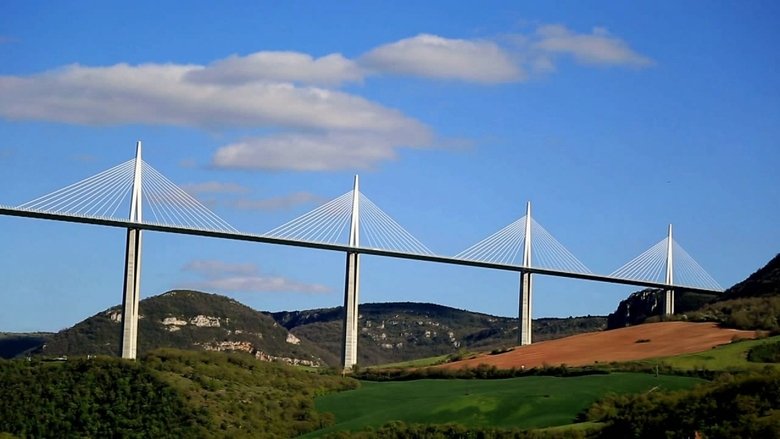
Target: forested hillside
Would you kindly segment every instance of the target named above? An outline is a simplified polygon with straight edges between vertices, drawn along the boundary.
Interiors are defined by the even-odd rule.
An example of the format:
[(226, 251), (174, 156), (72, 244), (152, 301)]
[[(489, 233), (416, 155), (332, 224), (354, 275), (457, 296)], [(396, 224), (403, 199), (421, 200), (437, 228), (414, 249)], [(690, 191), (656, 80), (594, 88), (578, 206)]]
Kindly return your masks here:
[(250, 355), (241, 353), (199, 352), (172, 350), (159, 350), (146, 354), (137, 363), (111, 358), (80, 359), (59, 362), (27, 361), (0, 361), (0, 436), (6, 432), (22, 437), (143, 437), (166, 438), (199, 437), (288, 438), (321, 428), (333, 421), (329, 415), (315, 412), (313, 402), (315, 397), (332, 391), (356, 388), (358, 381), (334, 375), (319, 375), (279, 364), (257, 361)]
[(743, 281), (736, 284), (725, 291), (720, 300), (727, 300), (752, 297), (780, 296), (780, 254), (778, 254), (763, 267), (756, 271)]
[[(433, 304), (404, 302), (400, 303), (375, 303), (361, 304), (359, 322), (360, 334), (358, 355), (360, 365), (366, 366), (455, 353), (464, 350), (486, 351), (513, 346), (517, 343), (517, 319), (487, 315)], [(333, 359), (337, 359), (341, 348), (342, 326), (342, 307), (275, 313), (269, 314), (299, 338), (309, 340), (328, 351)], [(606, 318), (598, 316), (535, 319), (533, 323), (535, 340), (540, 341), (579, 333), (603, 330), (606, 325)]]
[[(138, 349), (140, 354), (162, 347), (203, 350), (240, 351), (250, 353), (260, 359), (299, 363), (316, 366), (325, 364), (318, 354), (320, 348), (293, 336), (271, 318), (227, 297), (194, 291), (179, 290), (142, 300), (140, 306)], [(101, 312), (75, 325), (54, 335), (39, 352), (48, 356), (73, 355), (118, 355), (121, 332), (121, 307), (117, 306)]]
[(717, 300), (705, 305), (693, 312), (689, 313), (688, 318), (697, 321), (714, 321), (731, 328), (764, 330), (774, 333), (780, 333), (780, 253), (771, 260), (771, 261), (744, 280), (728, 289)]
[(38, 333), (0, 333), (0, 358), (5, 359), (10, 359), (34, 351), (39, 348), (49, 340), (53, 334), (40, 332)]
[[(675, 315), (670, 319), (684, 319), (696, 321), (708, 321), (717, 322), (725, 326), (740, 329), (754, 329), (772, 331), (780, 331), (780, 253), (764, 266), (744, 280), (729, 288), (722, 294), (712, 294), (682, 290), (675, 292)], [(628, 298), (620, 302), (616, 310), (608, 316), (608, 325), (609, 329), (639, 324), (651, 319), (657, 319), (661, 316), (663, 291), (656, 289), (646, 289), (631, 294)]]

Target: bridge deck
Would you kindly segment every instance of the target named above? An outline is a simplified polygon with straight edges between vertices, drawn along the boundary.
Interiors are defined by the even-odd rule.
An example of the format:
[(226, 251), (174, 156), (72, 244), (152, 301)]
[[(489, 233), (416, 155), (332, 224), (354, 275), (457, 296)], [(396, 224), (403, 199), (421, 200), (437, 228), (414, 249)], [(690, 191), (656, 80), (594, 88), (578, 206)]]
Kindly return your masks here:
[(522, 272), (551, 276), (644, 287), (666, 289), (671, 288), (705, 292), (723, 292), (718, 290), (677, 285), (672, 285), (656, 282), (632, 279), (627, 279), (595, 274), (571, 272), (532, 267), (528, 268), (516, 265), (473, 260), (444, 256), (418, 254), (364, 247), (352, 247), (347, 245), (323, 243), (280, 238), (239, 232), (216, 231), (149, 223), (137, 223), (126, 220), (80, 216), (61, 213), (24, 210), (0, 205), (0, 215), (41, 219), (114, 227), (126, 229), (130, 228), (160, 232), (209, 237), (240, 241), (244, 241), (345, 252), (351, 252), (395, 258), (501, 270), (505, 271)]

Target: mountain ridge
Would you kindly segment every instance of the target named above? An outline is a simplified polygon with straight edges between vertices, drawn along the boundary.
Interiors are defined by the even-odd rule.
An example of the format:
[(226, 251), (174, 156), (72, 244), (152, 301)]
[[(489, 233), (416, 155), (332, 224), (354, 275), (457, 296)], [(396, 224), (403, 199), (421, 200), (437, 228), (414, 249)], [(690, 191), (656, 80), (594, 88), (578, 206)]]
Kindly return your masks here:
[[(225, 351), (244, 351), (263, 359), (318, 366), (325, 364), (317, 353), (319, 349), (293, 336), (271, 318), (233, 299), (218, 295), (189, 290), (172, 290), (157, 296), (152, 296), (141, 301), (139, 307), (139, 328), (138, 355), (162, 347)], [(55, 334), (39, 349), (38, 353), (51, 356), (68, 355), (114, 355), (118, 354), (121, 329), (121, 306), (115, 306), (98, 313), (71, 327)]]
[[(264, 360), (321, 366), (338, 366), (340, 362), (342, 330), (342, 307), (270, 313), (255, 310), (229, 297), (188, 290), (174, 290), (141, 300), (139, 326), (139, 355), (157, 348), (171, 347), (182, 349), (244, 351)], [(427, 303), (405, 302), (360, 304), (360, 365), (372, 365), (432, 356), (455, 354), (462, 350), (505, 349), (516, 344), (517, 320)], [(115, 306), (95, 314), (72, 327), (38, 340), (41, 344), (32, 352), (43, 356), (86, 355), (118, 355), (121, 329), (121, 306)], [(538, 340), (603, 329), (606, 325), (605, 316), (535, 319), (534, 325)], [(20, 354), (19, 350), (10, 353), (9, 357)]]

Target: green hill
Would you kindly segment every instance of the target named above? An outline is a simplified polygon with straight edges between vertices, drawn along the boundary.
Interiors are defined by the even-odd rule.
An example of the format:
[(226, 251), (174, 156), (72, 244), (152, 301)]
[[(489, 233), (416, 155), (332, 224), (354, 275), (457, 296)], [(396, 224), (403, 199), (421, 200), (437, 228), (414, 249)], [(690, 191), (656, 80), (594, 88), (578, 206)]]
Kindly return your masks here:
[[(682, 318), (697, 321), (708, 321), (717, 322), (727, 327), (742, 329), (753, 329), (773, 331), (780, 331), (780, 253), (764, 266), (744, 280), (727, 289), (723, 294), (711, 294), (681, 290), (675, 292), (675, 318)], [(620, 302), (616, 310), (608, 316), (608, 328), (610, 329), (643, 323), (649, 319), (659, 319), (662, 311), (662, 303), (663, 291), (656, 289), (647, 289), (630, 294), (628, 298)]]
[(49, 340), (53, 333), (37, 332), (35, 333), (0, 333), (0, 358), (5, 359), (10, 359), (33, 351), (39, 348)]
[[(455, 353), (461, 350), (479, 350), (483, 351), (514, 346), (517, 339), (517, 319), (481, 314), (434, 304), (401, 302), (397, 303), (369, 303), (360, 305), (359, 325), (360, 333), (358, 354), (359, 364), (365, 366), (399, 362)], [(271, 313), (272, 317), (299, 338), (311, 341), (329, 352), (331, 358), (337, 360), (341, 349), (342, 327), (342, 307), (299, 311)], [(605, 328), (606, 318), (597, 316), (538, 319), (534, 321), (534, 336), (537, 341), (565, 336), (583, 332), (599, 331)]]
[(778, 254), (763, 267), (758, 270), (743, 281), (736, 284), (725, 291), (720, 300), (728, 300), (751, 297), (780, 296), (780, 254)]
[(257, 361), (248, 354), (169, 350), (150, 352), (135, 362), (105, 357), (54, 362), (16, 360), (0, 362), (0, 437), (6, 432), (21, 437), (132, 437), (177, 438), (182, 437), (289, 438), (332, 424), (332, 416), (314, 411), (314, 398), (332, 391), (356, 388), (358, 383), (350, 378), (322, 375), (278, 364)]
[(726, 290), (718, 299), (705, 305), (693, 312), (687, 314), (687, 318), (697, 321), (710, 321), (717, 322), (724, 326), (741, 329), (763, 330), (775, 333), (780, 333), (780, 253), (763, 267), (758, 270), (743, 281)]
[[(337, 366), (340, 361), (342, 333), (342, 307), (274, 313), (259, 312), (227, 297), (193, 291), (178, 290), (141, 300), (140, 308), (138, 347), (139, 355), (161, 347), (202, 350), (245, 351), (260, 359), (315, 366)], [(488, 350), (512, 346), (516, 343), (517, 325), (516, 319), (488, 315), (431, 304), (415, 303), (360, 304), (360, 365), (374, 365), (456, 353), (462, 350)], [(117, 306), (100, 312), (69, 328), (37, 341), (41, 346), (35, 353), (53, 357), (68, 355), (118, 355), (121, 330), (121, 307)], [(581, 317), (538, 319), (534, 321), (535, 338), (540, 340), (605, 329), (605, 317)]]
[[(227, 351), (244, 351), (261, 359), (308, 365), (323, 365), (324, 361), (318, 356), (319, 348), (292, 335), (271, 318), (227, 297), (193, 291), (176, 290), (140, 301), (138, 347), (139, 355), (161, 347), (188, 349)], [(38, 352), (48, 356), (77, 355), (118, 355), (121, 332), (121, 307), (117, 306), (101, 312), (77, 324), (71, 328), (58, 332)]]

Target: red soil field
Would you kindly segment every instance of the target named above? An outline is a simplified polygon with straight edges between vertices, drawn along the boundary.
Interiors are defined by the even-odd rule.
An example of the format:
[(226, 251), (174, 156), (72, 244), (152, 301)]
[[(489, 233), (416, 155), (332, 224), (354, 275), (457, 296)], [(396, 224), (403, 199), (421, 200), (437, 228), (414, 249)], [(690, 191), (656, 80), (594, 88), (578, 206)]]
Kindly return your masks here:
[(615, 361), (627, 361), (705, 351), (715, 346), (731, 342), (735, 338), (756, 338), (756, 331), (749, 331), (719, 328), (715, 323), (664, 322), (641, 325), (606, 331), (581, 334), (560, 339), (545, 341), (516, 348), (512, 351), (496, 355), (485, 355), (470, 359), (446, 364), (438, 367), (454, 368), (475, 367), (482, 363), (502, 368), (522, 367), (529, 368), (545, 365), (555, 366), (562, 364), (569, 366), (582, 366)]

